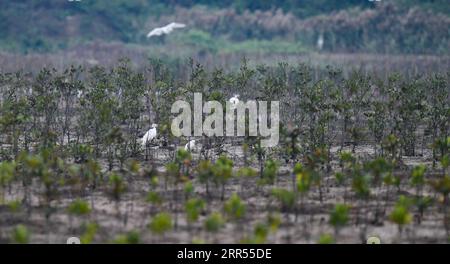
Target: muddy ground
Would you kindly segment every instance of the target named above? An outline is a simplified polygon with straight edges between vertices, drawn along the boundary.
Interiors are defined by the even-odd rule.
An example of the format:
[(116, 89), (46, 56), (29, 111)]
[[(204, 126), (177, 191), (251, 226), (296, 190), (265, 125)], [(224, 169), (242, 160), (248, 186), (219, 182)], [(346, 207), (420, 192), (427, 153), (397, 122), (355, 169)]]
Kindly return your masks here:
[[(13, 212), (5, 205), (0, 206), (0, 242), (5, 243), (11, 242), (10, 238), (13, 228), (19, 224), (25, 224), (31, 233), (30, 243), (66, 243), (67, 238), (73, 236), (82, 236), (85, 231), (84, 223), (96, 222), (99, 227), (92, 243), (109, 243), (118, 236), (132, 230), (139, 231), (141, 243), (190, 243), (195, 242), (218, 243), (237, 243), (251, 236), (256, 223), (265, 221), (269, 213), (280, 211), (280, 206), (270, 194), (271, 186), (259, 186), (256, 178), (247, 179), (242, 187), (242, 180), (233, 178), (226, 187), (225, 200), (234, 192), (238, 193), (248, 207), (246, 217), (237, 223), (229, 221), (217, 234), (208, 234), (203, 227), (204, 220), (210, 212), (223, 210), (223, 201), (220, 200), (220, 189), (212, 189), (212, 197), (207, 196), (204, 187), (194, 177), (195, 195), (208, 201), (206, 208), (196, 223), (187, 225), (183, 203), (171, 202), (174, 190), (171, 186), (167, 191), (161, 183), (158, 191), (167, 199), (159, 209), (149, 204), (146, 199), (150, 187), (147, 179), (136, 176), (127, 178), (127, 190), (119, 204), (107, 196), (104, 189), (86, 190), (82, 198), (90, 202), (93, 211), (90, 215), (81, 217), (71, 216), (67, 213), (67, 205), (79, 196), (69, 189), (60, 190), (58, 199), (51, 202), (50, 217), (46, 218), (49, 208), (41, 206), (43, 187), (34, 185), (30, 192), (31, 206)], [(353, 197), (346, 198), (351, 207), (351, 215), (349, 224), (340, 230), (335, 238), (337, 243), (364, 243), (368, 236), (378, 236), (383, 243), (445, 243), (449, 241), (443, 226), (443, 214), (437, 205), (427, 210), (421, 224), (417, 223), (417, 212), (413, 211), (414, 221), (400, 233), (397, 226), (388, 220), (388, 215), (399, 195), (414, 196), (414, 191), (404, 185), (400, 194), (394, 189), (389, 197), (388, 206), (384, 208), (385, 191), (372, 190), (372, 195), (367, 204)], [(332, 173), (324, 179), (323, 199), (320, 203), (318, 188), (313, 188), (305, 200), (303, 209), (299, 209), (297, 220), (293, 212), (280, 212), (281, 223), (277, 232), (268, 236), (267, 243), (317, 243), (320, 237), (325, 234), (335, 235), (334, 230), (328, 223), (329, 213), (336, 203), (343, 203), (344, 187), (337, 186)], [(176, 221), (175, 228), (162, 236), (153, 234), (148, 228), (148, 224), (155, 213), (162, 211), (170, 212)], [(280, 161), (281, 165), (275, 187), (291, 188), (292, 180), (292, 165)], [(407, 168), (420, 163), (431, 164), (431, 154), (426, 151), (422, 157), (402, 157)], [(23, 200), (23, 187), (15, 185), (6, 193), (6, 201)], [(169, 157), (164, 150), (155, 150), (153, 154), (159, 171), (164, 172), (164, 164)], [(228, 146), (226, 150), (234, 155), (235, 168), (242, 166), (242, 152), (240, 146)], [(361, 146), (356, 149), (356, 154), (363, 159), (374, 155), (371, 146)], [(423, 194), (436, 195), (431, 190), (425, 189)], [(337, 147), (332, 149), (333, 156), (336, 156)], [(376, 212), (382, 216), (375, 221)], [(408, 174), (409, 170), (405, 167), (404, 172), (396, 172)], [(194, 153), (194, 160), (199, 156)], [(178, 193), (182, 193), (181, 185)]]

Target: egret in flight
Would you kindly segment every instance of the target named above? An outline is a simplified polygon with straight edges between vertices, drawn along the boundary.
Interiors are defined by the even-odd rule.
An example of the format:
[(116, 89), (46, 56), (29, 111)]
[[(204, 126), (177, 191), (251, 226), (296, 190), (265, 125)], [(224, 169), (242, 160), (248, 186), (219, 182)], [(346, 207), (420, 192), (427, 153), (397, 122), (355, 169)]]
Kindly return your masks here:
[(174, 29), (183, 28), (187, 25), (180, 23), (173, 22), (163, 27), (156, 28), (151, 31), (147, 34), (147, 38), (150, 38), (154, 36), (158, 36), (170, 34)]

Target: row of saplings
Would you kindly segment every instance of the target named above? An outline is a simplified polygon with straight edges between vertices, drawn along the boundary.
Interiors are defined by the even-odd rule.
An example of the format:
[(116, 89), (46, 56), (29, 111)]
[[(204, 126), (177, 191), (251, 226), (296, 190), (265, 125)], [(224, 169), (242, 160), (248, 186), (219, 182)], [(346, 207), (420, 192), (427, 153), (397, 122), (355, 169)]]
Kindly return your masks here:
[[(326, 147), (329, 153), (332, 147), (339, 145), (341, 149), (351, 144), (354, 152), (358, 146), (372, 143), (376, 155), (384, 155), (383, 140), (390, 134), (398, 136), (398, 155), (416, 156), (425, 155), (430, 144), (449, 135), (449, 74), (432, 74), (410, 78), (394, 73), (385, 80), (363, 72), (354, 72), (345, 77), (342, 71), (331, 67), (316, 77), (313, 70), (306, 64), (290, 65), (281, 62), (275, 67), (264, 65), (250, 66), (245, 59), (239, 69), (228, 72), (220, 68), (210, 71), (203, 66), (192, 61), (185, 67), (172, 71), (161, 61), (152, 61), (144, 71), (134, 69), (129, 61), (124, 60), (111, 69), (100, 67), (87, 68), (73, 66), (62, 71), (45, 68), (33, 76), (22, 72), (0, 73), (0, 142), (0, 160), (14, 159), (21, 151), (33, 151), (38, 148), (48, 148), (55, 144), (68, 151), (64, 154), (78, 161), (86, 160), (86, 147), (92, 147), (95, 159), (106, 159), (110, 170), (117, 164), (122, 167), (127, 159), (140, 157), (144, 148), (148, 155), (150, 145), (158, 144), (164, 151), (186, 143), (172, 135), (170, 128), (174, 117), (171, 113), (171, 107), (175, 101), (182, 99), (190, 103), (194, 93), (202, 93), (204, 101), (232, 102), (252, 100), (280, 102), (280, 146), (284, 148), (281, 157), (294, 161), (309, 152)], [(220, 136), (203, 141), (210, 141), (208, 149), (221, 149), (223, 145)], [(433, 159), (437, 159), (440, 149), (433, 150)], [(231, 97), (235, 92), (241, 95)]]
[[(131, 212), (128, 206), (124, 210), (120, 205), (127, 193), (133, 193), (129, 179), (141, 179), (148, 183), (147, 196), (148, 209), (142, 219), (142, 226), (134, 226), (135, 230), (107, 240), (118, 243), (142, 243), (142, 231), (146, 225), (151, 231), (151, 242), (165, 241), (170, 230), (186, 230), (194, 240), (186, 242), (218, 242), (218, 232), (230, 224), (240, 236), (236, 242), (259, 243), (274, 241), (293, 242), (292, 235), (276, 236), (281, 224), (290, 230), (300, 226), (303, 237), (310, 238), (314, 221), (314, 210), (307, 210), (308, 204), (314, 199), (313, 192), (319, 193), (320, 204), (324, 204), (324, 194), (329, 182), (333, 181), (344, 190), (341, 203), (337, 203), (329, 213), (328, 223), (334, 228), (334, 233), (323, 232), (318, 242), (323, 243), (339, 242), (341, 228), (356, 223), (361, 233), (361, 239), (365, 238), (368, 225), (382, 222), (387, 218), (398, 226), (398, 240), (402, 239), (405, 227), (411, 224), (420, 225), (428, 210), (434, 206), (443, 216), (443, 227), (448, 237), (450, 231), (449, 206), (450, 181), (449, 170), (449, 154), (442, 155), (438, 169), (428, 169), (423, 165), (415, 166), (411, 171), (397, 170), (397, 160), (381, 157), (362, 162), (348, 152), (340, 152), (339, 169), (327, 177), (327, 155), (321, 148), (306, 156), (303, 163), (296, 163), (291, 173), (292, 186), (281, 186), (278, 179), (279, 169), (276, 161), (267, 159), (260, 173), (250, 167), (233, 168), (233, 161), (222, 155), (216, 161), (202, 160), (195, 165), (189, 152), (181, 149), (176, 153), (174, 161), (166, 164), (165, 173), (158, 172), (152, 167), (141, 166), (138, 161), (129, 160), (123, 169), (103, 173), (100, 163), (92, 158), (81, 164), (69, 163), (60, 158), (53, 149), (43, 149), (37, 154), (21, 153), (15, 161), (4, 161), (0, 163), (0, 204), (14, 214), (30, 214), (37, 209), (31, 205), (32, 195), (37, 196), (49, 227), (52, 214), (58, 212), (54, 202), (69, 198), (71, 202), (63, 211), (70, 215), (69, 230), (82, 231), (81, 239), (83, 243), (106, 241), (100, 234), (101, 227), (95, 220), (95, 200), (92, 194), (95, 190), (104, 192), (114, 204), (120, 228), (125, 228)], [(262, 209), (266, 216), (264, 221), (253, 222), (247, 211), (246, 199), (251, 196), (269, 194), (269, 198)], [(29, 243), (32, 235), (25, 222), (14, 227), (9, 235), (2, 230), (0, 239), (18, 243)], [(230, 194), (225, 191), (231, 179), (239, 188)], [(184, 215), (187, 226), (180, 225), (179, 215)], [(415, 190), (407, 196), (398, 194), (406, 190)], [(450, 147), (450, 138), (446, 139), (447, 154)], [(12, 195), (20, 189), (22, 197)], [(21, 199), (8, 200), (7, 195)], [(199, 192), (200, 186), (204, 186), (205, 192)], [(371, 203), (375, 200), (375, 210)], [(392, 208), (392, 199), (396, 201)]]

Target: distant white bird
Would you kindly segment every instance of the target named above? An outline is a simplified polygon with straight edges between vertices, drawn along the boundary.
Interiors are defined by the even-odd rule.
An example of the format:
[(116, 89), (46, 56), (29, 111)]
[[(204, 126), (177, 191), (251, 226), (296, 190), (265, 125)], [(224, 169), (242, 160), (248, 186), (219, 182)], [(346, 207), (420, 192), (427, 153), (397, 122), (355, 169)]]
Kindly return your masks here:
[(240, 95), (236, 94), (231, 98), (230, 97), (229, 102), (234, 106), (238, 104), (239, 102), (239, 96)]
[(320, 34), (318, 39), (317, 42), (317, 47), (319, 51), (323, 49), (324, 41), (324, 39), (323, 34)]
[(184, 149), (187, 151), (190, 151), (194, 149), (196, 145), (195, 144), (196, 141), (195, 140), (191, 140), (185, 145)]
[(146, 144), (156, 138), (157, 134), (157, 126), (156, 124), (152, 124), (152, 128), (148, 130), (144, 136), (143, 136), (142, 141), (142, 145), (145, 149)]
[(147, 38), (149, 38), (153, 36), (159, 36), (169, 34), (175, 29), (179, 28), (183, 28), (187, 26), (185, 24), (172, 22), (172, 23), (169, 24), (163, 27), (156, 28), (151, 31), (147, 34)]

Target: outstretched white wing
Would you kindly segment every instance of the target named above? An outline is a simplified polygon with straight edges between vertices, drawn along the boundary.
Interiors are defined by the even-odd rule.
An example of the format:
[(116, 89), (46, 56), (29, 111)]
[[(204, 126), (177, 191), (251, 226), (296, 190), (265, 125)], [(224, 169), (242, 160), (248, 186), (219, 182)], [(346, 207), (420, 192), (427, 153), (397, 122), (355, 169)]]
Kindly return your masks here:
[(147, 34), (148, 39), (149, 38), (153, 36), (159, 36), (163, 34), (164, 33), (162, 28), (156, 28), (154, 29), (150, 32)]
[(186, 25), (181, 23), (179, 23), (173, 22), (169, 24), (165, 27), (169, 27), (173, 29), (179, 28), (183, 28), (187, 26)]
[(179, 28), (183, 28), (187, 25), (180, 23), (173, 22), (163, 27), (156, 28), (147, 34), (147, 38), (149, 38), (153, 36), (160, 36), (164, 34), (168, 34), (172, 32), (173, 30)]

